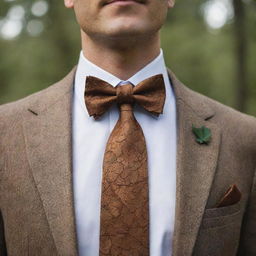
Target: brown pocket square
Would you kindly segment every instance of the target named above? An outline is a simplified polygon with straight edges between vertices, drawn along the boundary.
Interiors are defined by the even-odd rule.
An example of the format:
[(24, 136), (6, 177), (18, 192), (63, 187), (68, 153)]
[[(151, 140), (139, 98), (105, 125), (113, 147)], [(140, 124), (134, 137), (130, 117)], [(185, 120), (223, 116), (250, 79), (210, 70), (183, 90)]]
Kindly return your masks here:
[(236, 184), (232, 184), (234, 185), (231, 185), (219, 202), (217, 203), (216, 207), (222, 207), (232, 205), (240, 201), (242, 195), (240, 191), (237, 187)]

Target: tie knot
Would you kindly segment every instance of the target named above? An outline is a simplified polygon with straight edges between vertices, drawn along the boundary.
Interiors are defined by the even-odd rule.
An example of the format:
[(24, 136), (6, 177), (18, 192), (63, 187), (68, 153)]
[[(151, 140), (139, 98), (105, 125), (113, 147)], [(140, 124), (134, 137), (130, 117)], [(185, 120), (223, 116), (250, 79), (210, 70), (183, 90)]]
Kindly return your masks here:
[(129, 83), (122, 85), (118, 85), (116, 89), (117, 103), (122, 104), (126, 103), (128, 104), (132, 104), (134, 102), (133, 93), (133, 85)]

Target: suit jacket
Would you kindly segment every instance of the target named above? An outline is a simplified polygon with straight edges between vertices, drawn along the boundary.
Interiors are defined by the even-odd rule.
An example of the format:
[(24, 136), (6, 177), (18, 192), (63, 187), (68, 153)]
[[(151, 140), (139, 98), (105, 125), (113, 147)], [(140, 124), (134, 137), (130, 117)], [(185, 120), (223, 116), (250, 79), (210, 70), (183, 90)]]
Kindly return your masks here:
[[(169, 70), (169, 74), (176, 98), (177, 104), (178, 143), (177, 158), (177, 176), (175, 222), (173, 240), (173, 256), (215, 256), (256, 255), (256, 179), (255, 175), (256, 161), (256, 118), (243, 114), (191, 90), (178, 81), (174, 74)], [(24, 255), (43, 256), (56, 255), (73, 256), (78, 254), (77, 247), (72, 188), (72, 147), (71, 138), (73, 82), (75, 71), (75, 67), (63, 80), (46, 89), (15, 102), (0, 106), (0, 245), (1, 255), (20, 256)], [(231, 184), (236, 184), (242, 195), (241, 199), (234, 203), (223, 207), (216, 207), (216, 203), (221, 199)], [(205, 126), (211, 130), (212, 138), (209, 144), (200, 144), (196, 142), (195, 136), (192, 132), (192, 125), (198, 127)]]

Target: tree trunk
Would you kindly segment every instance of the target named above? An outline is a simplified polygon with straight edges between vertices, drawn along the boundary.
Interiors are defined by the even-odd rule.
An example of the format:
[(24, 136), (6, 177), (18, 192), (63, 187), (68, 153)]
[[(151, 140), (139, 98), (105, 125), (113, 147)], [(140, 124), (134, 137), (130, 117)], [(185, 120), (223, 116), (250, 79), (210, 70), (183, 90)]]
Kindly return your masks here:
[(247, 45), (246, 24), (245, 6), (242, 0), (233, 0), (234, 12), (234, 35), (236, 47), (236, 53), (235, 51), (237, 61), (236, 66), (237, 66), (236, 71), (236, 84), (237, 82), (236, 89), (236, 106), (239, 111), (246, 112), (246, 104), (248, 97), (248, 87), (246, 62), (247, 60)]

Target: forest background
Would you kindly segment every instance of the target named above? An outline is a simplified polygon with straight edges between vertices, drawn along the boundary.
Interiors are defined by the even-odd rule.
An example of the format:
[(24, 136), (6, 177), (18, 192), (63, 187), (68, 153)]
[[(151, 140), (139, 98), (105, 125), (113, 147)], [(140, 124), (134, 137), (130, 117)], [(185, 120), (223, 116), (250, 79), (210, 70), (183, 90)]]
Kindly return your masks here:
[[(256, 116), (256, 4), (256, 0), (176, 0), (175, 8), (169, 11), (167, 21), (161, 32), (162, 46), (167, 66), (175, 72), (179, 79), (189, 87), (212, 98), (246, 113)], [(62, 1), (38, 0), (0, 0), (0, 104), (15, 100), (47, 87), (65, 76), (77, 62), (81, 48), (79, 29), (72, 10), (65, 9)]]

